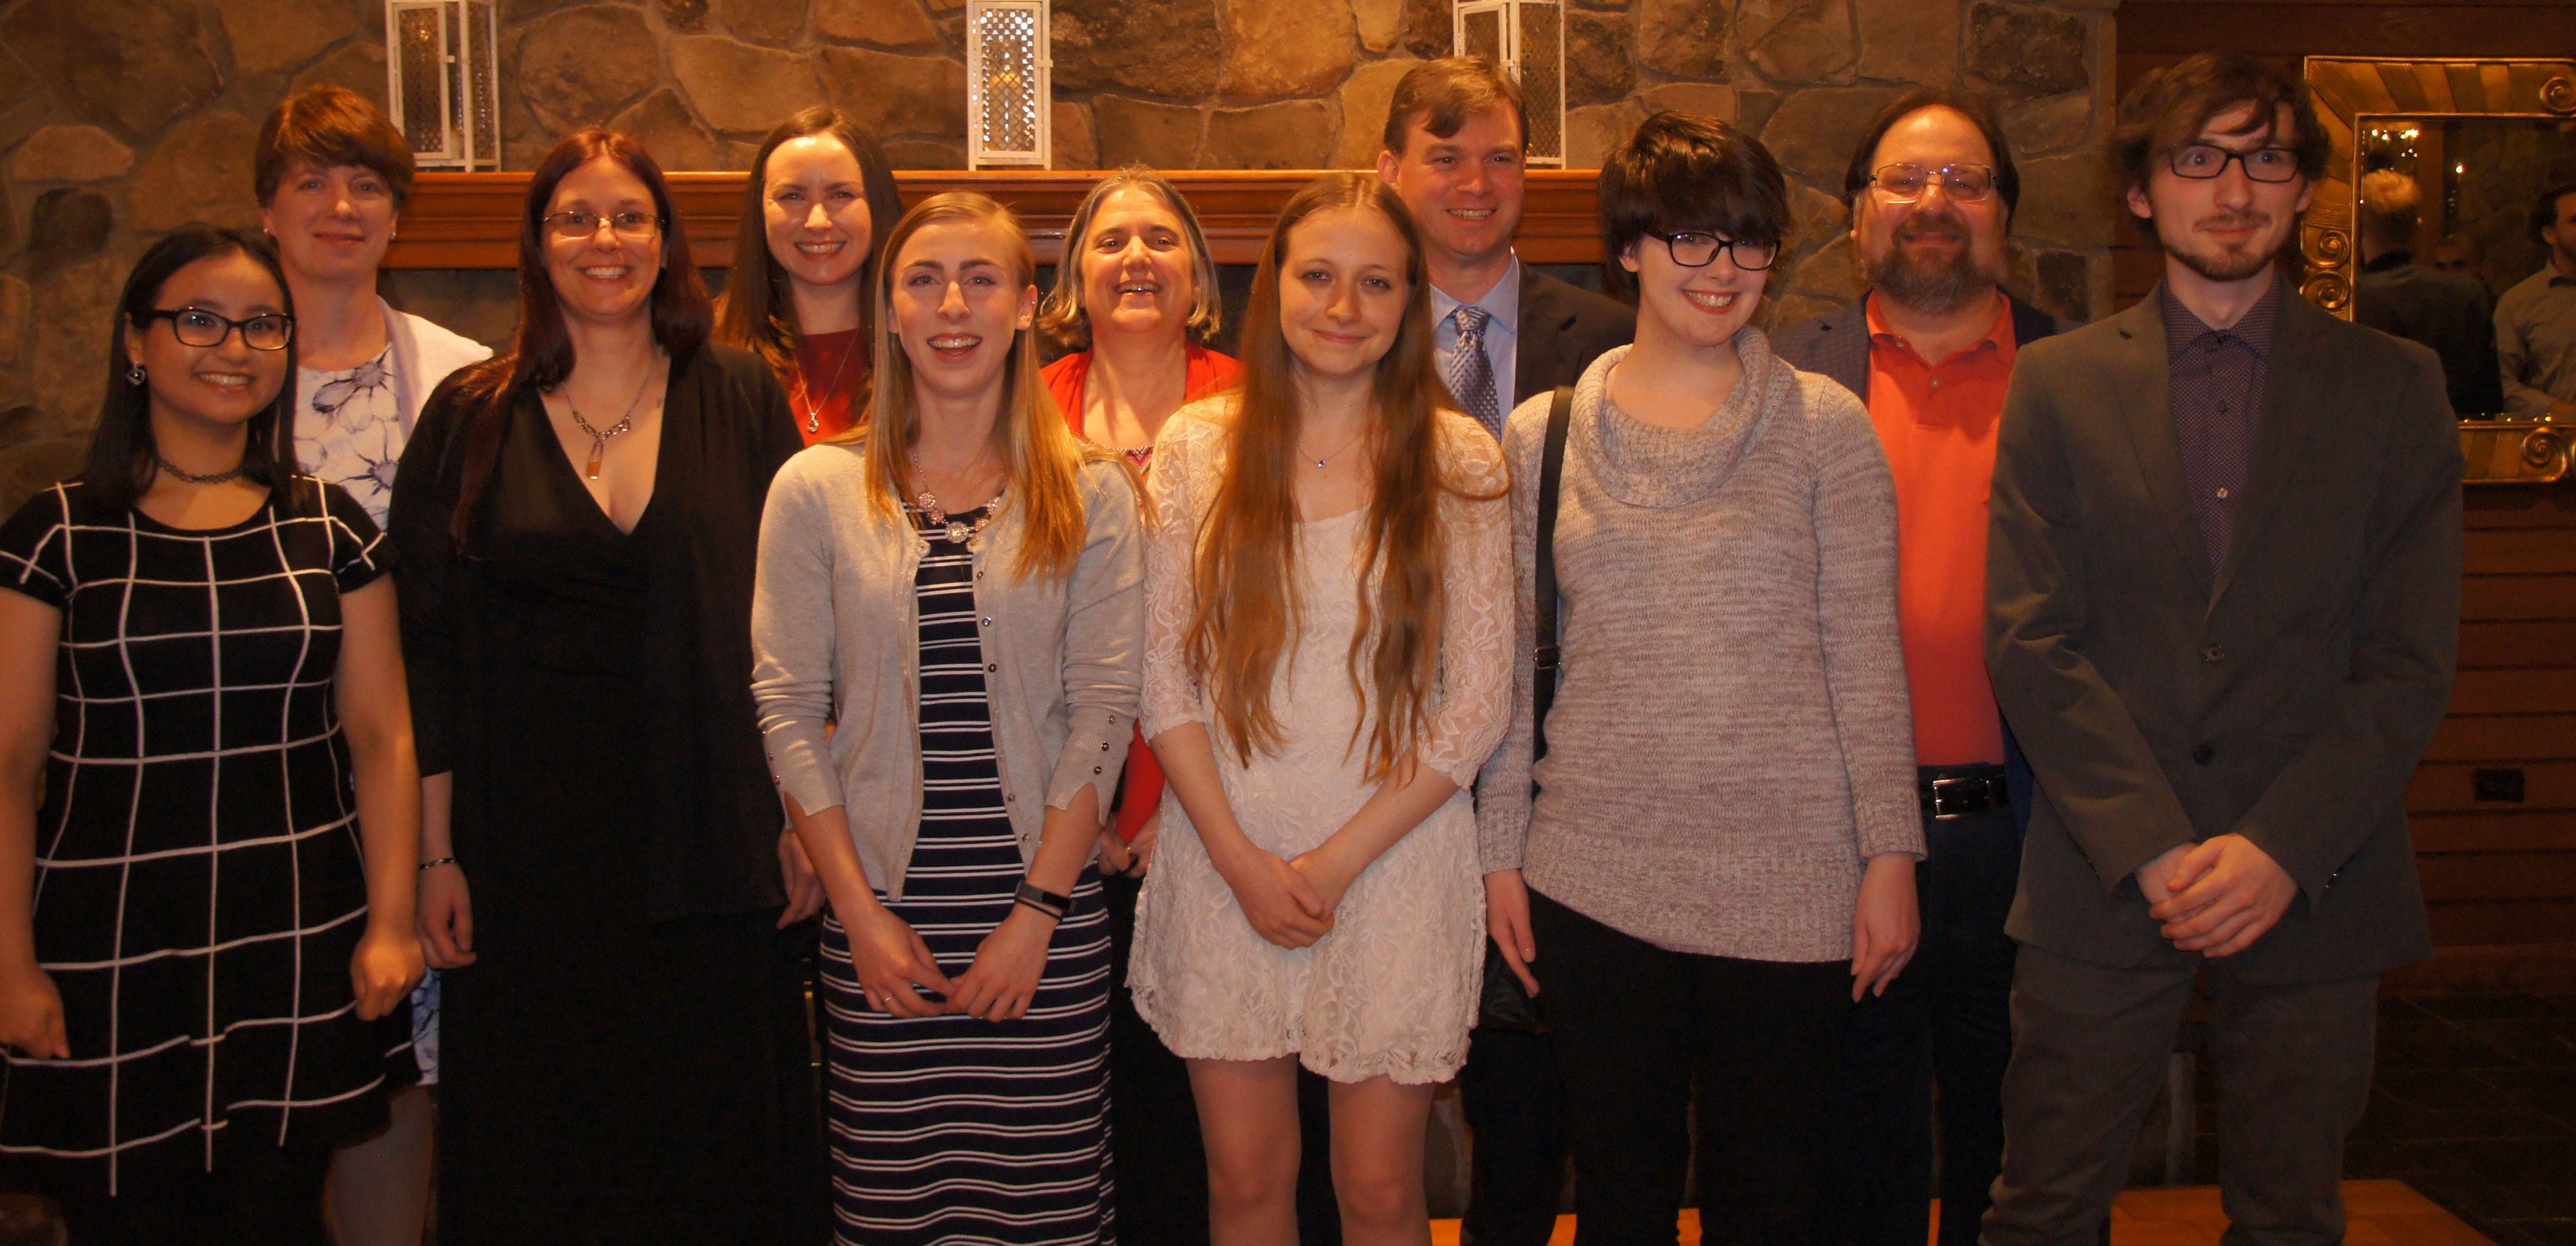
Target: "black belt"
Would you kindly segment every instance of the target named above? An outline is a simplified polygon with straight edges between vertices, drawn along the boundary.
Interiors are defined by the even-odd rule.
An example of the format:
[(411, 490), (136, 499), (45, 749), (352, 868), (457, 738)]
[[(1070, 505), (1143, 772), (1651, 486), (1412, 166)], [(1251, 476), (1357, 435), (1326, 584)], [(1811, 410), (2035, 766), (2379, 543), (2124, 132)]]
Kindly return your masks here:
[(1922, 808), (1926, 815), (1938, 819), (1964, 817), (2010, 807), (2010, 791), (2003, 766), (1976, 766), (1965, 767), (1925, 768), (1921, 770), (1918, 787)]

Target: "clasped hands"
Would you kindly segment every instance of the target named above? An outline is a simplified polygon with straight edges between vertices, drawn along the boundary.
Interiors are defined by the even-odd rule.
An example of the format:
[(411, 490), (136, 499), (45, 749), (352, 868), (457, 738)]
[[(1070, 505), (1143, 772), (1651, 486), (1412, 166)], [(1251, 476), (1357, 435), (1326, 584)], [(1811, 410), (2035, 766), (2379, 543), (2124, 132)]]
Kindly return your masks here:
[(1025, 905), (1019, 905), (982, 941), (970, 969), (953, 979), (946, 976), (916, 930), (881, 903), (870, 903), (865, 913), (843, 917), (854, 970), (870, 1007), (904, 1019), (956, 1014), (995, 1022), (1018, 1019), (1028, 1012), (1046, 966), (1055, 920)]
[(2150, 906), (2149, 915), (2162, 923), (2160, 933), (2175, 948), (2216, 960), (2243, 951), (2261, 939), (2281, 918), (2300, 889), (2271, 856), (2243, 835), (2230, 833), (2201, 842), (2178, 845), (2138, 869), (2135, 876)]
[(1332, 929), (1337, 905), (1360, 871), (1343, 864), (1330, 841), (1290, 859), (1247, 845), (1223, 859), (1211, 862), (1234, 894), (1248, 924), (1265, 940), (1289, 950), (1310, 947)]

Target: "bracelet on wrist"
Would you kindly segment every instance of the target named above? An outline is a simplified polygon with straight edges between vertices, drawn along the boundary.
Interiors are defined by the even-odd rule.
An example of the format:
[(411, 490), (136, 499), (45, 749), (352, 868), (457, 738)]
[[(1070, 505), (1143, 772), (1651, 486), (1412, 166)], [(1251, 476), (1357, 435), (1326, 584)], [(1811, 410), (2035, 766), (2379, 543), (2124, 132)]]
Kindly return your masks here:
[(419, 870), (424, 872), (435, 867), (451, 865), (459, 865), (458, 859), (452, 856), (448, 856), (423, 862), (418, 866)]
[(1024, 879), (1017, 889), (1014, 899), (1018, 903), (1032, 908), (1060, 921), (1067, 915), (1073, 902), (1069, 896), (1047, 891)]

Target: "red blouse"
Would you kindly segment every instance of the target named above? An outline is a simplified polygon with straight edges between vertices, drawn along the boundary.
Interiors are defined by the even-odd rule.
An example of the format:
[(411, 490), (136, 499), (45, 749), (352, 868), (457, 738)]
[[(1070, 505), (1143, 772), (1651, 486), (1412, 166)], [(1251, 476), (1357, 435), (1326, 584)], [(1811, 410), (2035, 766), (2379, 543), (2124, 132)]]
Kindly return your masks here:
[[(1139, 727), (1130, 749), (1116, 829), (1122, 840), (1132, 840), (1158, 807), (1166, 783), (1162, 772)], [(1243, 369), (1235, 359), (1192, 343), (1185, 345), (1186, 369), (1184, 403), (1194, 402), (1239, 385)], [(1086, 351), (1063, 357), (1041, 370), (1041, 377), (1077, 435), (1082, 433), (1085, 390), (1092, 355)], [(1147, 458), (1128, 452), (1140, 471), (1148, 468)]]
[(798, 432), (808, 446), (848, 429), (859, 414), (872, 364), (871, 354), (858, 329), (843, 332), (801, 335), (797, 348), (798, 375), (785, 379)]

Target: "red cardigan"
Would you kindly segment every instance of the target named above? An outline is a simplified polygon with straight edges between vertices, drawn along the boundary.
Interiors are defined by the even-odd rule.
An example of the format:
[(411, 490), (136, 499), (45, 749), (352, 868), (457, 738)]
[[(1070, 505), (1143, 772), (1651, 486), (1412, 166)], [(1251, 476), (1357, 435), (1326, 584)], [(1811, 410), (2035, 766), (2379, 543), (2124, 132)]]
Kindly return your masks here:
[[(1156, 759), (1143, 738), (1140, 725), (1131, 747), (1116, 828), (1122, 840), (1132, 840), (1159, 805), (1166, 781)], [(1243, 367), (1232, 358), (1190, 342), (1185, 347), (1186, 362), (1185, 403), (1199, 400), (1239, 385)], [(1085, 389), (1092, 356), (1087, 351), (1068, 355), (1043, 368), (1040, 376), (1077, 435), (1081, 434)]]

